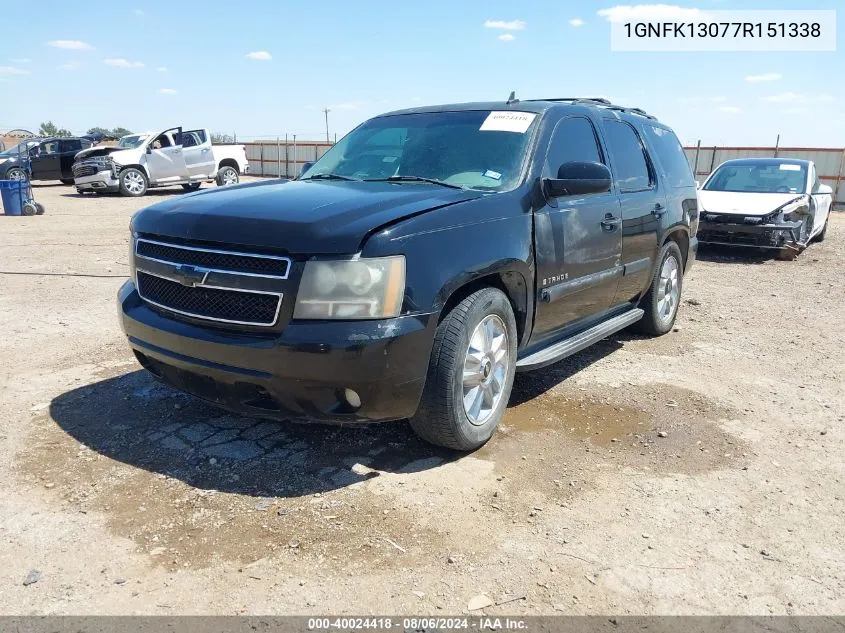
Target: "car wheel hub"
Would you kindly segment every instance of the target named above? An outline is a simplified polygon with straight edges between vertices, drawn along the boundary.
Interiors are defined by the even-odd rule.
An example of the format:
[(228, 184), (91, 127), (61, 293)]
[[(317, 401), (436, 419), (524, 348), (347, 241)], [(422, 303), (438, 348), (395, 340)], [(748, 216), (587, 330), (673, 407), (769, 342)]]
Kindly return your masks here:
[(674, 257), (668, 257), (663, 263), (661, 267), (658, 283), (658, 293), (657, 300), (658, 314), (660, 318), (664, 323), (668, 323), (672, 319), (677, 308), (680, 293), (679, 272), (679, 267), (677, 261)]
[(491, 416), (498, 406), (503, 396), (509, 361), (507, 328), (501, 318), (496, 315), (487, 315), (476, 327), (470, 337), (463, 368), (462, 388), (464, 411), (472, 425), (481, 425)]

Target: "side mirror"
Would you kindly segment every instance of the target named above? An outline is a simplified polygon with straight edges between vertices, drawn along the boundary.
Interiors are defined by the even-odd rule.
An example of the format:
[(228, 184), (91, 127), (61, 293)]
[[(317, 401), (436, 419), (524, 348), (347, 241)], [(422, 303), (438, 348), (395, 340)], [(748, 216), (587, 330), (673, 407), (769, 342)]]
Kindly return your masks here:
[(302, 177), (302, 175), (314, 165), (314, 162), (306, 162), (301, 166), (298, 178)]
[(833, 189), (831, 186), (824, 184), (820, 184), (819, 188), (818, 193), (823, 194), (831, 194), (833, 193)]
[(544, 186), (547, 196), (554, 197), (580, 195), (605, 192), (610, 191), (612, 179), (609, 169), (604, 164), (593, 162), (579, 162), (566, 163), (560, 166), (556, 179), (544, 179)]
[(147, 145), (146, 150), (146, 154), (150, 155), (151, 153), (152, 155), (152, 149), (151, 145)]

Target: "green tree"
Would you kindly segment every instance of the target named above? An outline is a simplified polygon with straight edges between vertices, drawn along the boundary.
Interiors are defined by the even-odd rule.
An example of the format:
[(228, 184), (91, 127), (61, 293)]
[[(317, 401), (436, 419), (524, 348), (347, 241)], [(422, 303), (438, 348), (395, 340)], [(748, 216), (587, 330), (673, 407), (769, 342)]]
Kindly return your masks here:
[(133, 132), (123, 127), (116, 127), (111, 131), (111, 135), (118, 139), (125, 136), (132, 134)]
[(72, 133), (66, 129), (57, 127), (52, 121), (48, 121), (41, 124), (39, 130), (39, 134), (43, 136), (70, 137)]
[(215, 144), (220, 144), (233, 143), (234, 141), (233, 136), (223, 133), (211, 132), (211, 142)]
[(108, 128), (100, 127), (92, 127), (87, 130), (87, 134), (94, 134), (99, 133), (106, 137), (111, 136), (112, 132)]

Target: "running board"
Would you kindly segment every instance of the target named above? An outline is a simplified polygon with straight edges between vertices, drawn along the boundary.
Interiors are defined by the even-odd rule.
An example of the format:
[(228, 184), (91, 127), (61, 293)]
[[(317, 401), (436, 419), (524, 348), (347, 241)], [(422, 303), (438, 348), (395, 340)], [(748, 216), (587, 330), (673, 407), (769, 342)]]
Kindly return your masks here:
[(637, 308), (631, 310), (597, 325), (576, 335), (553, 344), (517, 361), (516, 370), (519, 372), (535, 370), (552, 364), (584, 349), (589, 346), (638, 321), (644, 316), (644, 310)]

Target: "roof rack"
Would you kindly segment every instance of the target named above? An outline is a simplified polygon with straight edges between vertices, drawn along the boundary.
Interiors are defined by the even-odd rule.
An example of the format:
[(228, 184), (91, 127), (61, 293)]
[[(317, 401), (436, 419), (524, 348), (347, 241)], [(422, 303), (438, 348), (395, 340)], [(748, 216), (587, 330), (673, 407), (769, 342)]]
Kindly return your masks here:
[(575, 104), (597, 105), (610, 109), (634, 114), (654, 120), (657, 118), (647, 113), (643, 109), (635, 107), (625, 107), (611, 103), (608, 99), (602, 98), (588, 98), (571, 97), (567, 98), (556, 98), (534, 99), (528, 101), (566, 102), (570, 102)]

